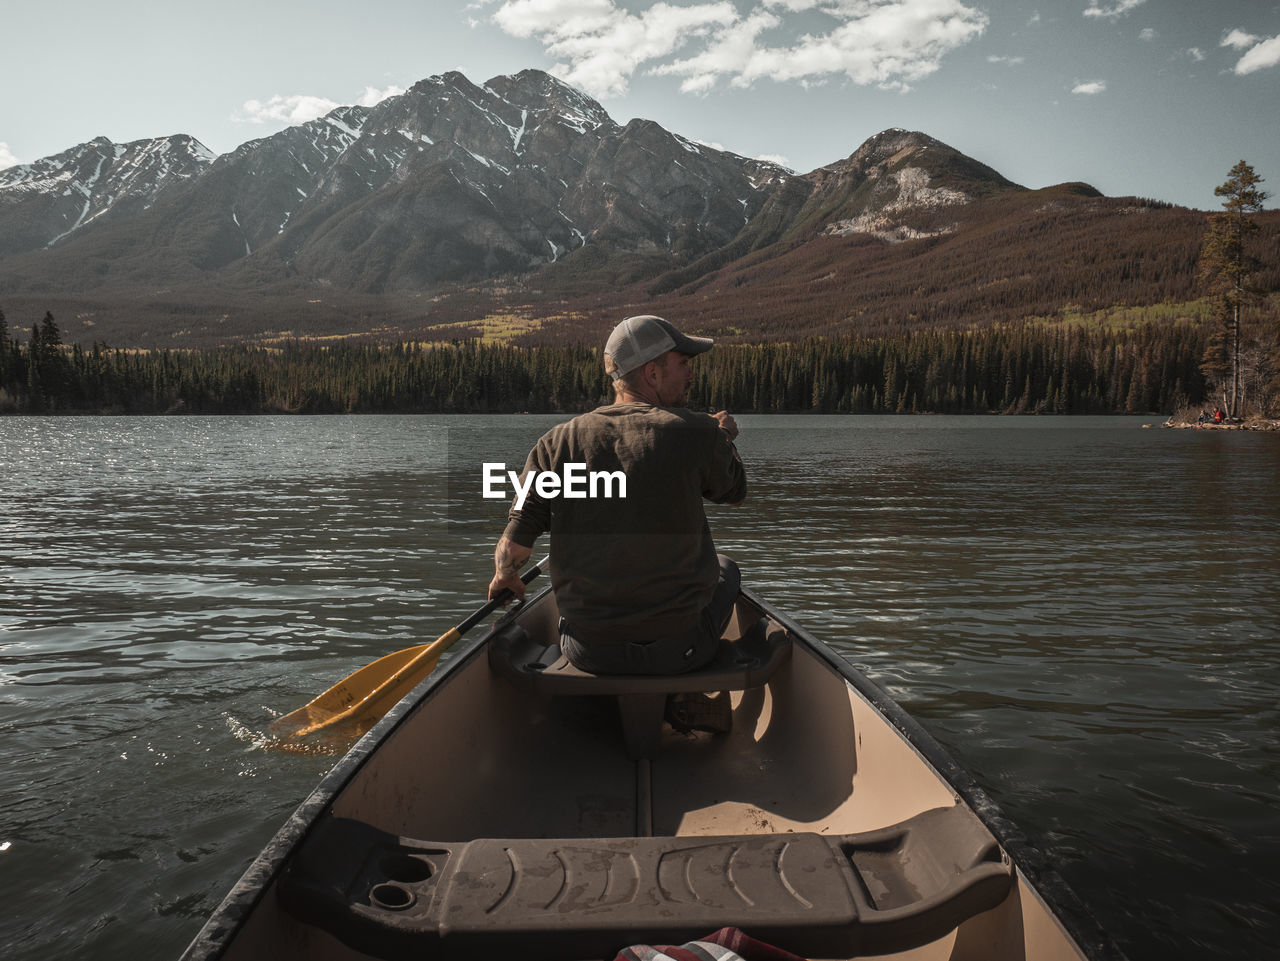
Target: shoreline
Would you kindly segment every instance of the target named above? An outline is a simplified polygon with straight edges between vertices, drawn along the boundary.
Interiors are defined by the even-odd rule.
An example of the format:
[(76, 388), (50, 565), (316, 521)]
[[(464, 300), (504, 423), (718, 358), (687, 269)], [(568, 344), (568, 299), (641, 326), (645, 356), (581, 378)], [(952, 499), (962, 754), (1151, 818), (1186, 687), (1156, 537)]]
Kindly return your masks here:
[(1220, 431), (1224, 430), (1233, 431), (1280, 431), (1280, 420), (1263, 418), (1254, 418), (1238, 423), (1210, 423), (1176, 422), (1171, 418), (1160, 425), (1164, 428)]

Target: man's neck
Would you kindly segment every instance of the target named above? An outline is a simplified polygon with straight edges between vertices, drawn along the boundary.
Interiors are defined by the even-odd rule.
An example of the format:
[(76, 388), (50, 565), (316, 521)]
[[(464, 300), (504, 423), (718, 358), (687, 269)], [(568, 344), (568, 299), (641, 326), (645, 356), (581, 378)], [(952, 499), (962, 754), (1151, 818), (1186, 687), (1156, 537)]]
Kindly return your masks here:
[(663, 406), (660, 401), (655, 390), (643, 386), (639, 391), (624, 386), (615, 391), (615, 404), (640, 403), (646, 403), (656, 406)]

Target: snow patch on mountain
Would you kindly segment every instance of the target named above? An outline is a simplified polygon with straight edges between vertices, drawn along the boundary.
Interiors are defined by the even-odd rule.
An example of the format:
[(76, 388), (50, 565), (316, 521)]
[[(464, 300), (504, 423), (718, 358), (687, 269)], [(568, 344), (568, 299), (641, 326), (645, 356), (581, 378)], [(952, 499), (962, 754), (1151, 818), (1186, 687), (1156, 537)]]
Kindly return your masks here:
[(148, 209), (163, 192), (202, 173), (212, 165), (215, 156), (203, 144), (187, 136), (181, 135), (117, 144), (102, 136), (53, 156), (0, 171), (0, 215), (11, 214), (21, 225), (21, 238), (0, 239), (0, 251), (54, 245), (93, 222), (122, 211), (126, 214)]
[(889, 175), (897, 185), (897, 196), (874, 210), (869, 210), (855, 217), (836, 221), (827, 225), (823, 234), (839, 236), (862, 234), (874, 236), (891, 243), (945, 235), (955, 231), (955, 224), (931, 230), (919, 230), (898, 222), (896, 216), (906, 212), (966, 204), (971, 200), (964, 192), (946, 187), (930, 188), (931, 177), (924, 169), (916, 167), (902, 167)]

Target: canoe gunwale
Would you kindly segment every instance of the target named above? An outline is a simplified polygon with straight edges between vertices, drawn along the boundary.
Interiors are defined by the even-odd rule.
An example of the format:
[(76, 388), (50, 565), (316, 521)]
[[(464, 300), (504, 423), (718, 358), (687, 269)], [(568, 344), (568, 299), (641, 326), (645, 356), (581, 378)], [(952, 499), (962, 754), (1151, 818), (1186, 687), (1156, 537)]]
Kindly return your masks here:
[[(1124, 955), (1046, 858), (964, 768), (931, 735), (886, 692), (839, 653), (745, 586), (741, 595), (750, 604), (779, 623), (797, 643), (839, 675), (891, 725), (991, 832), (1034, 894), (1092, 961), (1126, 961)], [(181, 961), (210, 961), (220, 957), (284, 870), (286, 864), (337, 797), (383, 743), (413, 713), (423, 708), (445, 687), (451, 677), (482, 655), (491, 639), (523, 611), (541, 603), (552, 588), (546, 586), (470, 640), (461, 641), (453, 653), (383, 717), (336, 762), (247, 867), (181, 956)]]
[(547, 585), (496, 621), (482, 634), (462, 642), (449, 659), (442, 662), (368, 731), (337, 761), (253, 860), (195, 937), (179, 961), (211, 961), (221, 956), (236, 931), (240, 928), (280, 875), (290, 857), (319, 821), (321, 815), (376, 751), (381, 743), (417, 708), (428, 703), (454, 673), (461, 670), (484, 646), (495, 633), (503, 628), (524, 609), (537, 603), (552, 589)]
[(838, 652), (745, 586), (740, 591), (745, 598), (777, 621), (812, 653), (833, 668), (894, 727), (985, 825), (1012, 860), (1032, 890), (1092, 961), (1128, 961), (1126, 957), (1043, 853), (1003, 811), (999, 805), (926, 729), (884, 690)]

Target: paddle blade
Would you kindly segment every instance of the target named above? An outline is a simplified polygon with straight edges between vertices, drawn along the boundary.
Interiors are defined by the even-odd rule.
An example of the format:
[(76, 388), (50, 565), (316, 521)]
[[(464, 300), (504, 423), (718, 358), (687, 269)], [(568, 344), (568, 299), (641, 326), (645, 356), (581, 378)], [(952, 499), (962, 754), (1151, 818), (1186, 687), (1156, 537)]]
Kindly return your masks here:
[(393, 706), (434, 670), (441, 654), (460, 637), (455, 627), (432, 643), (404, 649), (384, 656), (351, 674), (301, 708), (279, 718), (270, 725), (269, 732), (281, 742), (318, 735), (331, 739), (354, 739), (369, 729)]
[[(512, 591), (504, 590), (431, 644), (406, 649), (386, 655), (350, 675), (301, 708), (278, 719), (269, 726), (273, 746), (289, 750), (310, 750), (311, 743), (301, 740), (319, 735), (329, 749), (339, 740), (352, 740), (371, 728), (387, 711), (433, 671), (442, 653), (469, 630), (512, 599)], [(520, 575), (527, 586), (549, 565), (549, 555)]]

